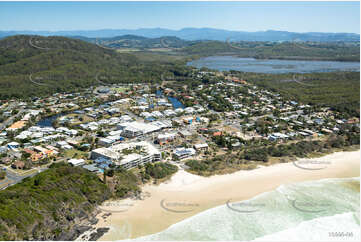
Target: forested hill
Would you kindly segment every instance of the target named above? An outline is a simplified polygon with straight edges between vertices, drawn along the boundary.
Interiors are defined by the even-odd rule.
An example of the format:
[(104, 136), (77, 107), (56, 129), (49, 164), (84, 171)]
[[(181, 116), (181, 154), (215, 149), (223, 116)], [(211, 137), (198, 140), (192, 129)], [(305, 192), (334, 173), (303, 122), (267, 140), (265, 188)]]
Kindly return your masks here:
[(20, 36), (13, 36), (0, 40), (0, 99), (14, 98), (34, 97), (56, 92), (75, 91), (81, 88), (99, 84), (99, 75), (108, 77), (101, 82), (111, 82), (111, 83), (159, 80), (162, 72), (169, 70), (171, 71), (177, 68), (174, 63), (163, 62), (156, 65), (142, 60), (134, 55), (125, 53), (117, 53), (113, 50), (101, 47), (81, 40), (62, 37), (51, 37), (29, 36), (22, 35)]
[(225, 41), (188, 41), (175, 37), (168, 36), (157, 38), (148, 38), (140, 36), (130, 35), (126, 35), (109, 38), (88, 38), (80, 36), (75, 36), (71, 37), (110, 48), (128, 50), (128, 51), (141, 50), (160, 51), (158, 50), (171, 51), (180, 55), (196, 55), (201, 56), (224, 55), (234, 55), (242, 57), (250, 57), (260, 59), (319, 60), (340, 61), (360, 61), (360, 50), (359, 42), (300, 42), (292, 41), (280, 42), (258, 41), (236, 41), (230, 38)]
[(111, 192), (107, 186), (95, 175), (80, 167), (72, 167), (63, 163), (58, 163), (50, 166), (49, 169), (33, 177), (24, 179), (23, 182), (19, 183), (4, 190), (0, 191), (0, 241), (17, 240), (59, 240), (74, 240), (87, 222), (93, 220), (96, 213), (95, 207), (112, 196)]
[(280, 43), (276, 42), (262, 42), (248, 41), (236, 42), (228, 41), (224, 42), (218, 41), (208, 41), (206, 42), (201, 42), (182, 48), (179, 52), (189, 55), (209, 56), (216, 55), (235, 55), (241, 57), (251, 57), (259, 59), (276, 59), (317, 60), (340, 61), (360, 61), (360, 49), (359, 42), (348, 43), (336, 42), (329, 42), (325, 43), (317, 42), (284, 42)]

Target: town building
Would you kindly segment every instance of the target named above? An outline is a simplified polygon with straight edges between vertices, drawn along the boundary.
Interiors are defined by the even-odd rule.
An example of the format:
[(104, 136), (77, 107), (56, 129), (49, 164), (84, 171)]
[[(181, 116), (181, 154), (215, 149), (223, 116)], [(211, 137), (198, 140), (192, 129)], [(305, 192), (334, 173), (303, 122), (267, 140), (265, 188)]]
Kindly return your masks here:
[(100, 148), (96, 149), (91, 152), (91, 159), (95, 160), (100, 158), (113, 161), (115, 165), (121, 166), (127, 169), (133, 168), (139, 165), (143, 165), (149, 162), (154, 162), (159, 161), (162, 159), (160, 151), (150, 143), (143, 141), (139, 142), (123, 143), (106, 148)]

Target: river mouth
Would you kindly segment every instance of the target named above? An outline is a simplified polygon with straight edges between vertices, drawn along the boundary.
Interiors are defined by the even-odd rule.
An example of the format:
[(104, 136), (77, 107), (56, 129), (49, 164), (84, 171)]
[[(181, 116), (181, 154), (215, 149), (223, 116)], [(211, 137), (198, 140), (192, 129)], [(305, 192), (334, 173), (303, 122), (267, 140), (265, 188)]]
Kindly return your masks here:
[(191, 61), (187, 63), (188, 66), (192, 66), (198, 68), (204, 67), (221, 71), (226, 71), (233, 70), (245, 72), (264, 73), (271, 74), (294, 73), (303, 73), (324, 72), (347, 71), (360, 72), (360, 62), (321, 61), (311, 60), (289, 60), (267, 59), (242, 58), (231, 56), (210, 56)]

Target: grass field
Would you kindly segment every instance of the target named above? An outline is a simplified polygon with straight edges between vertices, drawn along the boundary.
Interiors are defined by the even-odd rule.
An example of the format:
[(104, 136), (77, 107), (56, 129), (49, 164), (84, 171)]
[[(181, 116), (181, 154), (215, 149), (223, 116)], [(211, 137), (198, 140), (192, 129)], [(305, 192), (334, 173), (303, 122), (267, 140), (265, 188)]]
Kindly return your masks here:
[(67, 150), (64, 152), (64, 156), (67, 158), (74, 158), (78, 159), (80, 158), (87, 159), (87, 152), (80, 151), (75, 149), (69, 149), (71, 150)]
[(119, 87), (117, 88), (111, 88), (111, 90), (116, 92), (119, 93), (124, 93), (128, 91), (130, 89), (127, 87)]

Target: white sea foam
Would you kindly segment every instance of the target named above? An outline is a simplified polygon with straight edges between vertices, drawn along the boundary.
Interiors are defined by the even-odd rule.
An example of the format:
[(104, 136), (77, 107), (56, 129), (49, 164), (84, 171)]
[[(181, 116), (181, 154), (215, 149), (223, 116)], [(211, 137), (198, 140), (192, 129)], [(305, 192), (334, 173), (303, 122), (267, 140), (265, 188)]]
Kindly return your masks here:
[(360, 241), (360, 228), (355, 217), (354, 213), (350, 212), (348, 213), (338, 214), (333, 216), (323, 217), (318, 218), (307, 221), (302, 222), (295, 227), (282, 231), (255, 239), (254, 241)]
[[(350, 183), (359, 183), (360, 178), (346, 178), (344, 179), (326, 179), (281, 186), (273, 191), (261, 194), (245, 202), (219, 206), (205, 211), (171, 226), (167, 229), (159, 233), (138, 238), (135, 240), (281, 240), (335, 240), (350, 241), (360, 239), (360, 220), (359, 216), (360, 208), (360, 201), (359, 192)], [(328, 232), (352, 232), (352, 236), (345, 235), (341, 237), (333, 236)], [(246, 209), (250, 205), (257, 209)]]

